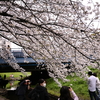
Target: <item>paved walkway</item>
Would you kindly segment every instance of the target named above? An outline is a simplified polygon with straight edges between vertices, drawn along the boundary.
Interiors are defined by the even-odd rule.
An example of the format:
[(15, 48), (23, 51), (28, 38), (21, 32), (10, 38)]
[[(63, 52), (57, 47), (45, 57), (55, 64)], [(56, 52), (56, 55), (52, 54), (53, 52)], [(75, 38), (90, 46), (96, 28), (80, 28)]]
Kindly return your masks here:
[(0, 100), (10, 100), (8, 99), (7, 99), (2, 96), (0, 96)]
[(10, 100), (6, 98), (3, 96), (4, 95), (8, 92), (6, 91), (8, 90), (0, 88), (0, 100)]

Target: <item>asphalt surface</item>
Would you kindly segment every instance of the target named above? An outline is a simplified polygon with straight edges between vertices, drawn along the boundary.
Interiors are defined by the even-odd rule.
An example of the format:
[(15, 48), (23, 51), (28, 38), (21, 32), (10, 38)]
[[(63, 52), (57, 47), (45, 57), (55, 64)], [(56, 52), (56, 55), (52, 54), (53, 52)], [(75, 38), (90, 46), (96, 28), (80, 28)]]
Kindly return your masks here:
[(0, 96), (0, 100), (10, 100), (2, 96)]

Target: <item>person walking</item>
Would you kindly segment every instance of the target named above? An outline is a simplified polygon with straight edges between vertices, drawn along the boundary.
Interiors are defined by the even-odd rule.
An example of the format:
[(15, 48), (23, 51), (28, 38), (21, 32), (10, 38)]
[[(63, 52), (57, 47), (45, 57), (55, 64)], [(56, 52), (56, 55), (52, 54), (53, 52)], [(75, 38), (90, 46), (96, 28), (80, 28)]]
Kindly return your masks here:
[(90, 98), (92, 100), (99, 100), (97, 99), (96, 90), (96, 82), (97, 78), (93, 75), (91, 71), (89, 71), (88, 74), (89, 78), (88, 76), (88, 87)]
[(39, 79), (38, 84), (33, 90), (32, 89), (28, 95), (28, 97), (32, 100), (50, 100), (49, 97), (49, 95), (46, 88), (46, 83), (44, 79)]
[(93, 75), (97, 78), (96, 83), (96, 88), (98, 99), (99, 100), (100, 100), (100, 81), (97, 75), (97, 73), (93, 73)]
[(4, 73), (4, 81), (6, 79), (6, 75)]
[(60, 98), (57, 99), (59, 100), (79, 100), (78, 96), (76, 94), (71, 87), (66, 86), (62, 86), (62, 88), (60, 90)]

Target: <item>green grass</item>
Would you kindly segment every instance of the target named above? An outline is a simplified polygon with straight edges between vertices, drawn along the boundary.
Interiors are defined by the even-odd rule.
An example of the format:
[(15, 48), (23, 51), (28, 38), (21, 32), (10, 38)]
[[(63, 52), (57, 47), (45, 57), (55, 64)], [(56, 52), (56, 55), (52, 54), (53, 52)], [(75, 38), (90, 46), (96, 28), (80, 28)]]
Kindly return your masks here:
[[(70, 79), (70, 82), (63, 82), (60, 80), (59, 80), (62, 84), (62, 86), (68, 86), (72, 87), (75, 92), (78, 96), (78, 97), (83, 98), (86, 100), (89, 100), (89, 96), (88, 91), (87, 82), (80, 78), (75, 76), (74, 77), (68, 76), (67, 79)], [(53, 82), (55, 81), (51, 78), (46, 80), (47, 82), (47, 86), (48, 92), (54, 95), (59, 96), (60, 95), (59, 90), (60, 92), (60, 86), (59, 88), (56, 82)]]
[[(5, 74), (6, 76), (6, 78), (9, 79), (11, 74), (13, 74), (15, 78), (21, 77), (20, 76), (21, 74), (24, 78), (25, 77), (27, 76), (20, 72), (8, 72), (6, 73), (0, 73), (0, 74), (3, 78)], [(28, 76), (32, 74), (30, 72), (26, 72)]]
[[(6, 73), (0, 73), (0, 74), (3, 79), (4, 75), (6, 75), (6, 79), (9, 80), (11, 79), (10, 76), (11, 75), (13, 74), (14, 76), (14, 78), (21, 79), (20, 75), (22, 75), (24, 79), (25, 77), (27, 76), (20, 72), (8, 72)], [(7, 90), (8, 89), (12, 87), (10, 84), (10, 83), (6, 85)], [(14, 82), (13, 86), (17, 86), (17, 85), (19, 81), (14, 81)], [(26, 72), (29, 77), (31, 74), (30, 72)]]
[(60, 87), (58, 87), (57, 83), (51, 78), (46, 80), (47, 84), (47, 86), (48, 92), (54, 95), (59, 96), (59, 91)]

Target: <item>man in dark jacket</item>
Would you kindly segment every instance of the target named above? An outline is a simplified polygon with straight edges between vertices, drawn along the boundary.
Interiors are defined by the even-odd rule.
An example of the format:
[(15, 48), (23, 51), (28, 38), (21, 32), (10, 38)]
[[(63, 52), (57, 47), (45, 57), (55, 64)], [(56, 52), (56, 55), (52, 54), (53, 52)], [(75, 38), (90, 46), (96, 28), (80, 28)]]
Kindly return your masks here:
[[(40, 79), (37, 86), (28, 94), (30, 95), (28, 95), (31, 100), (50, 100), (49, 97), (46, 87), (46, 83), (44, 79)], [(36, 96), (32, 96), (32, 94), (35, 94), (35, 95)], [(36, 94), (34, 93), (38, 93)], [(36, 95), (38, 94), (38, 96)]]

